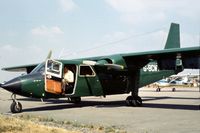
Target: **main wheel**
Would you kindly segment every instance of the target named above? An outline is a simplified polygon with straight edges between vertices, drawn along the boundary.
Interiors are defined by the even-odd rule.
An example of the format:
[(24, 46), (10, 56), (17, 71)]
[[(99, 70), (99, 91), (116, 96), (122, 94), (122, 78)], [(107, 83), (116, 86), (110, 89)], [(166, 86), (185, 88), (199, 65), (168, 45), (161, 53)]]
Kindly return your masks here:
[(19, 102), (15, 103), (17, 102), (13, 102), (10, 107), (11, 112), (14, 113), (18, 113), (22, 112), (22, 104)]
[(126, 99), (126, 105), (129, 106), (133, 106), (137, 107), (138, 106), (142, 106), (142, 101), (141, 97), (137, 96), (133, 97), (134, 96), (128, 96)]
[(133, 97), (132, 104), (132, 106), (137, 106), (135, 107), (142, 106), (142, 101), (141, 97), (137, 96), (138, 97)]
[(128, 106), (132, 106), (132, 102), (133, 98), (132, 96), (128, 96), (126, 99), (126, 105)]
[(175, 92), (177, 90), (174, 88), (172, 88), (172, 92)]
[(81, 97), (71, 97), (70, 100), (71, 102), (77, 104), (81, 102)]

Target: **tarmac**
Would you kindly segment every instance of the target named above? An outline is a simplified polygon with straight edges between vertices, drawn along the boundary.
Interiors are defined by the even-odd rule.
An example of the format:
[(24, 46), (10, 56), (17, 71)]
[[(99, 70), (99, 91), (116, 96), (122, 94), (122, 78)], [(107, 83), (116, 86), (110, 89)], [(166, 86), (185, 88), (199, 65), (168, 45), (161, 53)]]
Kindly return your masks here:
[[(88, 97), (82, 98), (82, 102), (78, 104), (67, 103), (67, 99), (53, 99), (45, 100), (42, 102), (38, 99), (34, 99), (17, 96), (18, 100), (22, 103), (23, 108), (23, 112), (16, 115), (27, 114), (36, 116), (40, 116), (49, 117), (58, 120), (75, 121), (79, 123), (86, 124), (98, 125), (107, 126), (112, 126), (119, 127), (125, 130), (129, 133), (189, 133), (200, 133), (200, 127), (199, 125), (200, 121), (200, 95), (199, 88), (187, 88), (179, 87), (181, 88), (176, 88), (177, 92), (172, 92), (170, 88), (163, 88), (160, 92), (156, 92), (154, 88), (141, 88), (139, 94), (143, 100), (143, 107), (127, 107), (125, 104), (125, 99), (129, 94), (107, 96), (106, 98), (100, 97)], [(10, 99), (11, 93), (4, 90), (0, 88), (0, 113), (9, 115), (13, 115), (10, 112), (10, 105), (13, 100)]]

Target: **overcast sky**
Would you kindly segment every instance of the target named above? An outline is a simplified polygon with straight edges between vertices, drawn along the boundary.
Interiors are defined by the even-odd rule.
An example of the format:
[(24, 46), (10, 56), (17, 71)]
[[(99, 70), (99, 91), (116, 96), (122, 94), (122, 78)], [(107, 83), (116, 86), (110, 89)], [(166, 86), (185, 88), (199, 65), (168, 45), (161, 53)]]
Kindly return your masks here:
[[(182, 47), (190, 47), (199, 45), (200, 21), (200, 0), (16, 0), (0, 0), (0, 68), (26, 64), (38, 63), (45, 60), (49, 50), (53, 50), (53, 58), (58, 58), (69, 59), (89, 56), (102, 55), (127, 52), (135, 52), (153, 50), (163, 49), (165, 43), (168, 30), (171, 22), (179, 23), (181, 28), (181, 43)], [(15, 75), (14, 73), (0, 71), (0, 82), (8, 79)]]

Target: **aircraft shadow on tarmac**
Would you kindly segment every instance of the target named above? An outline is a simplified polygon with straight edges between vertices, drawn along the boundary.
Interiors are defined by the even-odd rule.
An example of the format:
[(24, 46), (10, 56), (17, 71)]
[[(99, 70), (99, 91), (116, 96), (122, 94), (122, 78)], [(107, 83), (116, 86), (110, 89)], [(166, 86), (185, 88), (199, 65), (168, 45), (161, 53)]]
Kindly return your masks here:
[[(140, 90), (143, 92), (155, 92), (159, 93), (172, 92), (172, 88), (170, 89), (161, 88), (161, 91), (159, 92), (156, 91), (157, 88), (154, 89), (156, 90)], [(200, 90), (177, 90), (174, 92), (173, 93), (185, 92), (190, 93), (191, 92), (192, 93), (196, 92), (200, 92)]]
[[(105, 108), (122, 107), (127, 107), (124, 100), (112, 101), (88, 101), (85, 99), (78, 104), (74, 104), (69, 102), (66, 101), (68, 100), (61, 100), (49, 99), (44, 101), (44, 105), (43, 105), (39, 107), (27, 108), (23, 109), (23, 112), (28, 112), (43, 111), (60, 110), (64, 109), (77, 108), (90, 107), (101, 108)], [(200, 105), (189, 105), (177, 104), (173, 104), (167, 103), (169, 104), (163, 103), (145, 103), (145, 101), (150, 101), (166, 99), (180, 99), (195, 100), (199, 100), (199, 98), (192, 98), (174, 97), (143, 97), (143, 106), (139, 108), (152, 108), (167, 109), (186, 110), (200, 110)], [(18, 100), (25, 101), (39, 101), (38, 99), (22, 98)], [(129, 108), (131, 108), (130, 106)]]

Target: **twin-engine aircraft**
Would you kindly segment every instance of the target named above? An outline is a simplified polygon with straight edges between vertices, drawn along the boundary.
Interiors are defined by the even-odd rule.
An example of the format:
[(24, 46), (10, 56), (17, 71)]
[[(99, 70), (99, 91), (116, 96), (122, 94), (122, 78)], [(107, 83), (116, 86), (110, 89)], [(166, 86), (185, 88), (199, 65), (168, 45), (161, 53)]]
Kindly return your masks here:
[[(200, 47), (180, 48), (180, 37), (179, 24), (172, 23), (169, 32), (164, 51), (163, 50), (144, 52), (132, 53), (116, 54), (114, 55), (85, 58), (69, 60), (59, 60), (47, 59), (46, 61), (39, 64), (29, 65), (15, 67), (3, 68), (2, 70), (18, 72), (19, 71), (26, 71), (27, 75), (23, 75), (1, 84), (0, 87), (13, 93), (12, 96), (13, 101), (10, 108), (12, 113), (18, 113), (22, 111), (22, 104), (16, 100), (16, 94), (22, 96), (46, 99), (51, 98), (61, 98), (65, 97), (70, 99), (72, 102), (77, 103), (81, 102), (81, 97), (92, 96), (104, 96), (109, 95), (131, 93), (131, 95), (126, 98), (126, 104), (129, 106), (142, 106), (142, 99), (138, 96), (139, 88), (152, 83), (169, 76), (176, 74), (184, 70), (185, 68), (196, 69), (200, 69)], [(66, 66), (74, 75), (74, 81), (67, 89), (63, 89), (63, 81), (64, 69)]]

